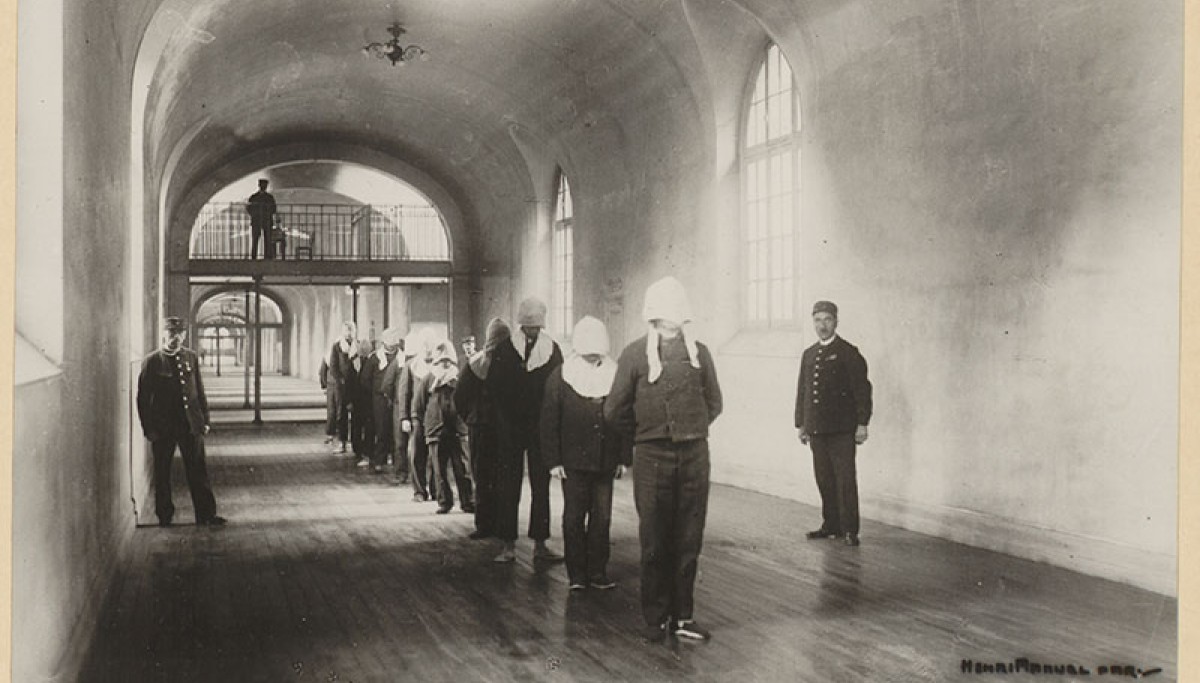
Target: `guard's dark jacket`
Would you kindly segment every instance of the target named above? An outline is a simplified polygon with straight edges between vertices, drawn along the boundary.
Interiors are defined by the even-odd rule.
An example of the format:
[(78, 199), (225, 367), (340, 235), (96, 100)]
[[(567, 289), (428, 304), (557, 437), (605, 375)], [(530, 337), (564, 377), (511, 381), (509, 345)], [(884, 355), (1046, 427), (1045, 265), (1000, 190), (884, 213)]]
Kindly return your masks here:
[(205, 426), (209, 423), (209, 410), (202, 382), (197, 355), (191, 349), (181, 348), (173, 357), (160, 349), (148, 355), (143, 362), (138, 381), (137, 403), (140, 422), (145, 435), (151, 442), (166, 437), (178, 437), (186, 434), (203, 435)]
[(838, 336), (826, 346), (816, 343), (805, 350), (802, 357), (795, 411), (795, 427), (804, 429), (810, 434), (822, 434), (854, 432), (859, 425), (868, 426), (872, 411), (872, 386), (868, 379), (867, 363), (856, 347)]
[(649, 381), (649, 363), (646, 355), (647, 337), (643, 336), (625, 348), (619, 359), (616, 377), (604, 409), (606, 419), (618, 432), (631, 437), (635, 443), (665, 440), (675, 442), (685, 442), (708, 438), (708, 427), (722, 412), (722, 396), (711, 354), (704, 344), (696, 343), (700, 368), (692, 367), (682, 337), (660, 341), (660, 357), (663, 367), (660, 377), (652, 385)]
[(552, 372), (546, 383), (541, 412), (540, 433), (543, 460), (548, 469), (562, 465), (565, 469), (608, 473), (615, 471), (617, 464), (631, 465), (632, 461), (631, 443), (603, 419), (605, 398), (587, 398), (577, 393), (562, 377), (562, 370), (560, 366)]

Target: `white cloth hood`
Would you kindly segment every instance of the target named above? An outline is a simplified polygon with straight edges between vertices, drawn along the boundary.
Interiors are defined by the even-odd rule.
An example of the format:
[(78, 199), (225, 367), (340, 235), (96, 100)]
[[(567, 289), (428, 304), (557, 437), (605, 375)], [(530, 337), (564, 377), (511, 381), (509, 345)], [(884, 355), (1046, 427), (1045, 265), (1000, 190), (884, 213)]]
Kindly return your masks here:
[(573, 331), (571, 340), (573, 349), (576, 354), (583, 355), (595, 354), (607, 356), (610, 352), (610, 342), (608, 332), (603, 322), (593, 316), (585, 316), (576, 323)]

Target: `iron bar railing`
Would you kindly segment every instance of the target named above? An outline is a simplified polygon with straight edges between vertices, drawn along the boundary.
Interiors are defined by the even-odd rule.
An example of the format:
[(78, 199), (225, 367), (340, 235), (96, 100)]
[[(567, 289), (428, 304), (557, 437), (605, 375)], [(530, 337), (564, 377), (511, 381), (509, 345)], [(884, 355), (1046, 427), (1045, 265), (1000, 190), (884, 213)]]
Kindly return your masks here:
[[(445, 226), (438, 211), (434, 207), (387, 205), (278, 204), (271, 237), (274, 241), (276, 258), (305, 260), (362, 261), (450, 261), (450, 247)], [(251, 257), (252, 229), (246, 203), (214, 203), (205, 204), (195, 221), (191, 237), (190, 259), (247, 259)], [(256, 254), (260, 258), (266, 252), (263, 234)]]

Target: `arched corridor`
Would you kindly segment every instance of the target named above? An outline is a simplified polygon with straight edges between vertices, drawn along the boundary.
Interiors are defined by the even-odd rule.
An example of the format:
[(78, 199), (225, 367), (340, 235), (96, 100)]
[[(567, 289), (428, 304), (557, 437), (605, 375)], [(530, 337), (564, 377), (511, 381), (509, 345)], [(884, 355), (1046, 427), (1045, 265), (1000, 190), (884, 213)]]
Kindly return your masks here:
[[(855, 0), (419, 0), (389, 4), (358, 0), (42, 0), (19, 16), (19, 121), (13, 475), (14, 680), (713, 680), (953, 680), (963, 660), (1139, 665), (1177, 679), (1182, 64), (1181, 0), (1131, 6), (1087, 0), (920, 3)], [(572, 593), (568, 566), (531, 561), (536, 480), (555, 470), (541, 459), (541, 391), (571, 378), (523, 327), (539, 327), (570, 363), (604, 355), (574, 337), (585, 315), (601, 324), (614, 368), (604, 387), (694, 393), (663, 399), (662, 431), (630, 429), (632, 471), (613, 485), (611, 592)], [(506, 539), (468, 540), (470, 516), (414, 500), (444, 480), (415, 483), (417, 452), (446, 434), (425, 435), (427, 402), (454, 372), (488, 374), (460, 346), (469, 334), (483, 349), (492, 319), (508, 321), (511, 339), (485, 351), (488, 364), (510, 349), (522, 373), (551, 375), (486, 405), (499, 416), (536, 393), (535, 406), (494, 437), (526, 466), (515, 564), (502, 565)], [(186, 422), (204, 390), (201, 447), (224, 529), (193, 513), (181, 458), (173, 459), (174, 525), (159, 527), (154, 447), (137, 404), (172, 317), (196, 358), (170, 350), (155, 378), (179, 393)], [(689, 552), (699, 552), (695, 613), (714, 635), (708, 643), (640, 644), (649, 557)], [(701, 443), (709, 499), (702, 548), (691, 528), (656, 536), (644, 483), (656, 449)], [(691, 302), (685, 326), (662, 328), (649, 287), (675, 277)], [(863, 381), (842, 392), (816, 362), (852, 361), (831, 339), (861, 352)], [(832, 452), (811, 417), (821, 399), (850, 422), (832, 432), (849, 451)], [(550, 482), (550, 548), (564, 550), (565, 481)], [(628, 427), (594, 403), (597, 434)], [(484, 427), (463, 423), (467, 456)], [(521, 307), (532, 296), (545, 303), (544, 315)]]

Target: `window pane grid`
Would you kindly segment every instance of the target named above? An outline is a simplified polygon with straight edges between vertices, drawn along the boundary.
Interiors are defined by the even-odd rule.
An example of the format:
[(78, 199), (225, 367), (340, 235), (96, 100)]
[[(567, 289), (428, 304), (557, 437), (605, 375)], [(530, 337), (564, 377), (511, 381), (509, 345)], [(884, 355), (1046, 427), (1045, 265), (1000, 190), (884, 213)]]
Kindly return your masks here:
[(799, 261), (797, 231), (800, 175), (798, 171), (800, 116), (799, 100), (790, 66), (778, 47), (771, 45), (767, 50), (750, 96), (743, 148), (743, 274), (745, 315), (748, 322), (765, 325), (790, 324), (796, 321), (796, 268)]
[(559, 333), (565, 337), (571, 330), (574, 316), (573, 311), (574, 252), (573, 241), (573, 202), (568, 181), (565, 175), (560, 174), (556, 194), (555, 218), (552, 235), (552, 248), (553, 304), (554, 322)]

